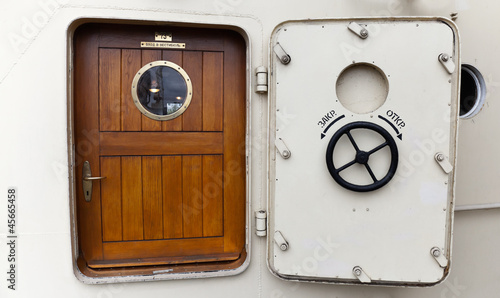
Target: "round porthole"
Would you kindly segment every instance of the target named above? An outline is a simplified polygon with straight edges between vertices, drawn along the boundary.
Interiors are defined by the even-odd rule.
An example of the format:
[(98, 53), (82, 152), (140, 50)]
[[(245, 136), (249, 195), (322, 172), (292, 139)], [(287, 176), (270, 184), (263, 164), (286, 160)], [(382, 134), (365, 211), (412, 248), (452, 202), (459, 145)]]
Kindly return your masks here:
[(483, 106), (485, 101), (486, 95), (486, 84), (484, 79), (481, 73), (474, 66), (466, 64), (462, 64), (461, 68), (462, 72), (461, 81), (460, 106), (460, 118), (470, 118), (474, 116), (479, 113)]
[(133, 81), (131, 90), (134, 103), (141, 113), (152, 119), (159, 120), (168, 120), (176, 118), (184, 112), (190, 104), (192, 96), (192, 86), (191, 81), (187, 73), (177, 64), (167, 61), (156, 61), (147, 64), (140, 69), (135, 76)]

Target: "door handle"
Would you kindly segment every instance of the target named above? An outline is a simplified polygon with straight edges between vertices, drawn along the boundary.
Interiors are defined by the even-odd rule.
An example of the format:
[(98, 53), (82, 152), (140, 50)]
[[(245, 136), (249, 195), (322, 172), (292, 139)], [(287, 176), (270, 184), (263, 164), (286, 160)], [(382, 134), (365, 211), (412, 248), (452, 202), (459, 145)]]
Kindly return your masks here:
[(106, 177), (92, 177), (91, 169), (90, 167), (90, 163), (86, 160), (83, 165), (82, 176), (82, 184), (84, 197), (86, 202), (90, 202), (92, 198), (92, 187), (93, 181), (98, 180), (106, 179)]
[(98, 180), (106, 179), (108, 177), (97, 177), (85, 176), (84, 175), (83, 180), (87, 181)]

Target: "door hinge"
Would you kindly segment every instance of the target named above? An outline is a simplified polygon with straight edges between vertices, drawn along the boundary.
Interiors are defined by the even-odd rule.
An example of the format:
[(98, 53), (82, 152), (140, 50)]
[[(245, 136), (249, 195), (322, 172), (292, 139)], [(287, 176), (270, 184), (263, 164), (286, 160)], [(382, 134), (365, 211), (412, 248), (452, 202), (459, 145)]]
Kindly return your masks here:
[(255, 212), (256, 231), (256, 235), (260, 237), (263, 237), (267, 235), (267, 212), (264, 210), (260, 210)]
[(264, 66), (260, 66), (256, 68), (256, 75), (257, 79), (256, 90), (257, 93), (267, 93), (268, 89), (268, 72), (266, 67)]

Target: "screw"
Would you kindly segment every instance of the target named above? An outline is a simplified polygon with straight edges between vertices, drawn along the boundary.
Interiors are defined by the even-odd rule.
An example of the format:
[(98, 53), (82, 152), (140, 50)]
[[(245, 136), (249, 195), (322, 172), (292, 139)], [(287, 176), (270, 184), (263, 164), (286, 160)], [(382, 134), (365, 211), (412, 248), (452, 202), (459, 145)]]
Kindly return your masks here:
[(439, 249), (440, 248), (435, 247), (433, 248), (432, 248), (431, 252), (433, 256), (437, 258), (438, 257), (442, 254), (441, 253)]
[(367, 38), (369, 33), (368, 32), (366, 29), (362, 29), (360, 32), (360, 36), (364, 39)]
[(281, 62), (285, 64), (288, 64), (290, 61), (291, 60), (290, 56), (286, 55), (285, 55), (281, 57)]
[(360, 267), (355, 267), (353, 268), (353, 272), (356, 276), (360, 276), (362, 273), (362, 271)]
[(439, 162), (441, 162), (445, 160), (445, 158), (444, 154), (440, 153), (439, 152), (436, 156), (436, 160)]
[(449, 60), (449, 55), (444, 53), (443, 52), (440, 56), (441, 61), (446, 62)]
[(280, 249), (283, 251), (286, 251), (288, 247), (289, 246), (284, 243), (280, 245)]
[(288, 150), (284, 150), (282, 154), (283, 157), (285, 158), (289, 158), (290, 156), (290, 152)]

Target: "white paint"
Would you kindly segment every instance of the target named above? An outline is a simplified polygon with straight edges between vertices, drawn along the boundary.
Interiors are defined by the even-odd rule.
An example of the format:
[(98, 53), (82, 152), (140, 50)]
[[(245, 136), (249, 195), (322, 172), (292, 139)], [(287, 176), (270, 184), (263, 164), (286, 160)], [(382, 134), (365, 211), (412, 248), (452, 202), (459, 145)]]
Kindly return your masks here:
[[(452, 271), (448, 280), (437, 286), (426, 289), (392, 288), (324, 285), (311, 283), (284, 282), (271, 274), (266, 266), (265, 239), (252, 236), (252, 253), (248, 269), (240, 275), (231, 277), (177, 281), (164, 281), (98, 285), (85, 285), (77, 280), (73, 273), (70, 223), (67, 145), (67, 96), (68, 66), (67, 62), (68, 26), (80, 18), (166, 22), (219, 24), (237, 26), (247, 32), (249, 37), (249, 77), (257, 66), (267, 65), (269, 56), (268, 43), (273, 27), (286, 20), (359, 16), (447, 15), (457, 7), (434, 9), (414, 9), (421, 1), (401, 0), (379, 1), (356, 0), (328, 1), (238, 1), (234, 0), (192, 1), (74, 0), (56, 1), (61, 5), (50, 15), (36, 0), (16, 3), (3, 2), (0, 7), (0, 135), (3, 141), (0, 150), (0, 195), (10, 186), (17, 186), (22, 199), (19, 203), (19, 291), (8, 291), (2, 273), (6, 267), (5, 223), (6, 217), (4, 200), (0, 199), (0, 297), (72, 297), (85, 298), (108, 297), (120, 298), (145, 297), (367, 297), (379, 298), (400, 297), (494, 297), (500, 290), (496, 274), (484, 274), (484, 269), (494, 273), (500, 262), (497, 252), (500, 242), (500, 222), (497, 210), (461, 212), (455, 218)], [(477, 67), (484, 75), (488, 90), (485, 107), (471, 120), (461, 120), (456, 194), (458, 204), (497, 204), (500, 186), (496, 175), (500, 159), (495, 128), (500, 127), (499, 106), (496, 102), (500, 84), (500, 58), (496, 54), (500, 40), (495, 34), (479, 34), (500, 26), (500, 22), (496, 16), (499, 6), (495, 0), (468, 2), (468, 9), (459, 12), (457, 23), (461, 31), (462, 45), (462, 60)], [(248, 92), (252, 123), (251, 140), (252, 173), (250, 211), (266, 209), (266, 169), (267, 96)], [(28, 39), (23, 34), (23, 18), (32, 23), (35, 16), (41, 18), (41, 11), (50, 16), (48, 22)], [(279, 118), (289, 125), (301, 117), (294, 110), (280, 110)], [(20, 49), (12, 45), (9, 39), (14, 33), (23, 39)], [(308, 168), (299, 182), (315, 183)], [(318, 269), (343, 266), (318, 261)], [(358, 47), (351, 47), (352, 55), (363, 50)], [(326, 250), (317, 252), (320, 259), (325, 256)], [(216, 4), (227, 10), (218, 12)]]

